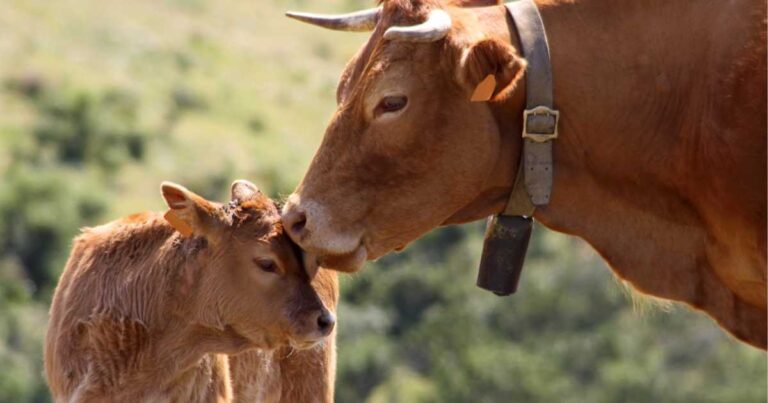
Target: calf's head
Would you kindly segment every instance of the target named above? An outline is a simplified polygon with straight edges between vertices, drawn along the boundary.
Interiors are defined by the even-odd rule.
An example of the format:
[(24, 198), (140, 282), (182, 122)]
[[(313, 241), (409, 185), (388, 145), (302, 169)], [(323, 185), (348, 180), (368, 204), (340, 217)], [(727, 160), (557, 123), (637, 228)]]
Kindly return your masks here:
[[(446, 1), (430, 0), (385, 0), (380, 8), (341, 17), (289, 14), (298, 19), (333, 29), (373, 29), (373, 35), (346, 67), (337, 90), (338, 105), (307, 173), (283, 209), (284, 224), (291, 237), (306, 250), (325, 257), (325, 265), (354, 272), (365, 261), (402, 247), (431, 229), (446, 222), (479, 219), (481, 215), (451, 221), (489, 192), (504, 192), (493, 188), (493, 174), (502, 153), (499, 129), (489, 103), (510, 99), (524, 69), (525, 62), (508, 42), (486, 37), (476, 13)], [(486, 216), (494, 211), (482, 211)]]
[(205, 327), (213, 328), (242, 336), (252, 347), (271, 348), (287, 344), (297, 347), (309, 347), (331, 333), (336, 318), (322, 303), (311, 283), (317, 269), (316, 265), (305, 265), (303, 259), (310, 263), (315, 259), (304, 259), (300, 249), (284, 234), (277, 206), (251, 183), (242, 180), (232, 183), (230, 204), (222, 204), (211, 202), (176, 184), (164, 182), (160, 190), (170, 210), (166, 213), (167, 221), (185, 237), (193, 237), (198, 242), (188, 242), (198, 248), (186, 262), (179, 286), (187, 289), (180, 294), (189, 300), (181, 302), (190, 307), (192, 313), (189, 319)]

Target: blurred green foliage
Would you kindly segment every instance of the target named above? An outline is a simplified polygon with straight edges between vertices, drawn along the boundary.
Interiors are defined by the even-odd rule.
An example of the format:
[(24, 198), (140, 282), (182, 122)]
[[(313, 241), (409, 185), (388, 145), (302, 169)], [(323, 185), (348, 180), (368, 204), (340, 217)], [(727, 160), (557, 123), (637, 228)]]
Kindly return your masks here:
[[(339, 401), (412, 402), (653, 402), (760, 402), (766, 399), (766, 366), (764, 353), (740, 344), (724, 335), (709, 319), (681, 307), (632, 295), (612, 277), (611, 272), (584, 243), (537, 227), (518, 293), (502, 299), (473, 286), (483, 230), (478, 223), (460, 228), (447, 228), (433, 232), (402, 254), (383, 259), (342, 284), (345, 303), (341, 309)], [(634, 307), (631, 298), (640, 299)]]
[[(0, 193), (0, 402), (49, 402), (42, 374), (42, 345), (51, 293), (66, 259), (71, 240), (82, 226), (93, 225), (136, 211), (163, 208), (156, 188), (163, 179), (180, 182), (209, 198), (225, 199), (229, 183), (237, 177), (249, 178), (278, 199), (288, 193), (299, 180), (321, 138), (324, 126), (334, 107), (334, 88), (339, 72), (367, 35), (320, 31), (282, 18), (284, 9), (350, 10), (371, 5), (363, 0), (334, 0), (317, 4), (299, 0), (273, 0), (264, 2), (183, 0), (151, 1), (7, 0), (0, 9)], [(760, 402), (766, 400), (766, 354), (732, 340), (704, 315), (679, 306), (633, 295), (583, 242), (537, 227), (518, 294), (502, 299), (474, 287), (483, 227), (478, 223), (436, 230), (400, 253), (371, 264), (361, 273), (342, 278), (337, 395), (338, 402)]]

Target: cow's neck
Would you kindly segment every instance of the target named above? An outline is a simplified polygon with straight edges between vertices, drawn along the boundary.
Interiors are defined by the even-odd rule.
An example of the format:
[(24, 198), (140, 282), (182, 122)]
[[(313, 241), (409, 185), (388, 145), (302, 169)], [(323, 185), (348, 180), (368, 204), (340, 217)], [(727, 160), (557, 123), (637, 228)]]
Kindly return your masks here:
[[(535, 210), (535, 219), (553, 229), (582, 237), (602, 255), (617, 274), (645, 293), (684, 302), (706, 311), (740, 339), (765, 347), (765, 184), (755, 183), (756, 190), (762, 189), (762, 211), (759, 195), (745, 216), (722, 215), (727, 206), (744, 202), (737, 199), (720, 200), (716, 194), (697, 198), (708, 185), (703, 179), (714, 172), (702, 161), (680, 160), (686, 157), (684, 135), (698, 135), (700, 114), (707, 114), (711, 94), (705, 93), (715, 65), (701, 65), (711, 61), (707, 40), (698, 41), (692, 35), (680, 35), (680, 24), (694, 24), (687, 29), (706, 29), (723, 11), (695, 2), (662, 2), (652, 7), (636, 2), (586, 0), (578, 2), (556, 2), (540, 8), (548, 35), (553, 69), (555, 105), (561, 112), (560, 137), (554, 145), (555, 179), (550, 205)], [(519, 155), (523, 92), (494, 108), (505, 143), (496, 173), (474, 208), (501, 212), (506, 202)], [(505, 9), (481, 12), (490, 36), (510, 41), (517, 47), (517, 39), (509, 34)], [(742, 244), (729, 243), (730, 239), (717, 239), (717, 225)], [(724, 274), (724, 270), (737, 270), (740, 278)], [(738, 256), (742, 261), (728, 260)], [(691, 105), (692, 100), (704, 103)]]

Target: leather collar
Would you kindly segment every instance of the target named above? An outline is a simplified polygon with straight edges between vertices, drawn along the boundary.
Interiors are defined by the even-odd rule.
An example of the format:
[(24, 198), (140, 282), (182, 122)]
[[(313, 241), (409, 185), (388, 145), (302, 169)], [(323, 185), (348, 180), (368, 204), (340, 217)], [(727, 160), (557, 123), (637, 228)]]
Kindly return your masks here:
[(552, 73), (548, 43), (543, 23), (537, 7), (533, 0), (520, 0), (505, 4), (516, 28), (523, 55), (527, 61), (525, 76), (526, 82), (526, 108), (523, 114), (523, 143), (519, 167), (508, 203), (502, 215), (531, 217), (536, 207), (548, 204), (552, 190), (553, 174), (552, 142), (558, 135), (559, 112), (553, 107)]

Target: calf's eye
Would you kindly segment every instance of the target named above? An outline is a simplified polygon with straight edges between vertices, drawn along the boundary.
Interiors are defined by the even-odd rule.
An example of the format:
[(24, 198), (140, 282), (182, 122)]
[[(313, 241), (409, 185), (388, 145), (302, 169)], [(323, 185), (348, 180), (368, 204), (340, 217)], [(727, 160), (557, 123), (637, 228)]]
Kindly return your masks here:
[(377, 112), (382, 113), (389, 113), (398, 111), (404, 108), (407, 104), (408, 100), (406, 96), (397, 95), (399, 96), (387, 96), (382, 99), (377, 107)]
[(259, 267), (262, 271), (270, 273), (274, 273), (276, 270), (276, 266), (275, 262), (270, 259), (263, 259), (257, 258), (253, 260), (257, 267)]

